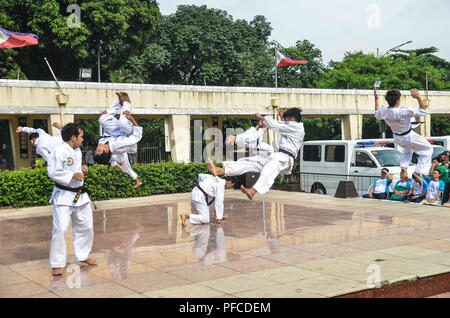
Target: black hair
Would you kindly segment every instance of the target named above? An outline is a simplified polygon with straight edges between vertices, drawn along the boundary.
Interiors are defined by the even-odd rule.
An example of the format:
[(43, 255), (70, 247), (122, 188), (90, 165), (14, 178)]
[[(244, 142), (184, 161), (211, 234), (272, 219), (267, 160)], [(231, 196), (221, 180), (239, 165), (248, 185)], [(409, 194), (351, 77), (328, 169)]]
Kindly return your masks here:
[(438, 169), (436, 168), (435, 167), (434, 171), (438, 171), (440, 176), (442, 176), (443, 173), (441, 173), (443, 172)]
[(31, 133), (29, 136), (29, 140), (31, 140), (35, 138), (38, 138), (40, 136), (36, 133)]
[(301, 112), (301, 110), (297, 108), (290, 108), (283, 114), (283, 118), (287, 118), (291, 117), (295, 119), (295, 121), (300, 122), (301, 122), (302, 117)]
[(66, 142), (70, 140), (72, 136), (75, 136), (77, 138), (82, 130), (83, 130), (81, 126), (75, 123), (68, 123), (62, 128), (61, 132), (62, 140)]
[(112, 154), (110, 151), (105, 151), (101, 154), (99, 155), (95, 154), (93, 158), (94, 162), (95, 162), (99, 164), (109, 165)]
[(387, 168), (382, 168), (382, 172), (384, 170), (387, 172), (389, 172), (389, 169)]
[(395, 105), (400, 98), (401, 94), (399, 90), (390, 90), (386, 93), (385, 98), (388, 103), (390, 107), (395, 106)]
[(233, 176), (227, 176), (226, 178), (225, 176), (225, 181), (230, 181), (234, 184), (236, 184), (236, 178)]

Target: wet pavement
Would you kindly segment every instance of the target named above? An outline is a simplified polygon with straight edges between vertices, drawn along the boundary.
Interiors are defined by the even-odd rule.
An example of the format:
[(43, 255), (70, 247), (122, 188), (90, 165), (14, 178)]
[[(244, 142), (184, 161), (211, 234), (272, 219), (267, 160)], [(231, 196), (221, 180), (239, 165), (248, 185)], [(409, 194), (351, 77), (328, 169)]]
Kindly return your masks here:
[(99, 266), (89, 267), (74, 263), (71, 231), (67, 235), (68, 263), (63, 277), (53, 278), (48, 261), (52, 224), (51, 207), (0, 210), (0, 297), (263, 297), (331, 297), (439, 274), (450, 272), (450, 209), (446, 208), (358, 199), (342, 199), (314, 194), (274, 191), (249, 202), (240, 191), (228, 190), (225, 196), (225, 214), (230, 218), (221, 225), (210, 224), (181, 226), (180, 213), (191, 213), (192, 208), (188, 194), (167, 195), (96, 202), (100, 209), (94, 212), (95, 239), (91, 256), (98, 261)]

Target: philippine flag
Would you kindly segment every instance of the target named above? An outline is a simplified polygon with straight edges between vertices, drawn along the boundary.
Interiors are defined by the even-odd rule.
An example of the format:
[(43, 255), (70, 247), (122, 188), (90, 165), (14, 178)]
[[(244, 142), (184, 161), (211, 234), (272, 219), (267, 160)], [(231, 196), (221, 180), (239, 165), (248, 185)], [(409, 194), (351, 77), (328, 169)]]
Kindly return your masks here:
[(277, 49), (276, 52), (276, 59), (277, 67), (281, 67), (293, 65), (298, 64), (305, 64), (309, 62), (305, 60), (293, 60), (280, 52)]
[(36, 45), (38, 44), (38, 36), (34, 34), (25, 33), (21, 33), (9, 31), (0, 27), (0, 49), (12, 48), (23, 47), (23, 46)]

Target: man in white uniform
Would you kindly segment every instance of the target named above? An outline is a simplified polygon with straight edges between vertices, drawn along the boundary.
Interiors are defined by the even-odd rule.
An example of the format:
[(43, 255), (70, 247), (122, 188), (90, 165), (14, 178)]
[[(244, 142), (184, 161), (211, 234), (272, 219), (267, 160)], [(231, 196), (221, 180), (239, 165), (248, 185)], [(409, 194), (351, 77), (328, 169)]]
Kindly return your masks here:
[(17, 134), (23, 132), (29, 134), (29, 138), (30, 142), (36, 149), (36, 153), (42, 156), (47, 163), (49, 159), (50, 153), (59, 145), (63, 143), (61, 136), (61, 131), (62, 125), (56, 122), (52, 125), (59, 129), (58, 136), (52, 136), (47, 133), (42, 129), (38, 128), (38, 129), (27, 127), (18, 126), (16, 130)]
[(89, 257), (90, 252), (92, 248), (94, 235), (93, 228), (93, 216), (91, 206), (91, 201), (88, 194), (83, 186), (84, 182), (84, 174), (88, 172), (87, 166), (82, 166), (82, 153), (79, 148), (83, 141), (83, 131), (79, 125), (73, 123), (69, 123), (61, 130), (61, 135), (64, 142), (55, 148), (50, 155), (47, 169), (49, 177), (55, 181), (55, 186), (49, 203), (53, 203), (53, 224), (51, 245), (50, 252), (50, 263), (53, 275), (62, 275), (66, 262), (66, 243), (65, 236), (71, 219), (72, 223), (73, 240), (75, 260), (79, 262), (83, 262), (89, 265), (97, 265), (97, 262)]
[[(142, 138), (142, 127), (139, 127), (130, 112), (130, 100), (126, 92), (122, 92), (117, 93), (119, 98), (119, 102), (115, 104), (102, 114), (99, 121), (103, 128), (103, 135), (99, 141), (94, 159), (97, 163), (104, 164), (111, 164), (111, 166), (118, 166), (121, 171), (131, 176), (135, 182), (133, 188), (137, 188), (143, 184), (138, 178), (137, 174), (133, 170), (129, 162), (128, 153), (136, 153), (138, 141)], [(114, 117), (120, 109), (120, 116), (119, 120)]]
[(427, 115), (426, 106), (423, 102), (417, 88), (410, 91), (413, 98), (417, 99), (420, 107), (415, 109), (406, 107), (399, 107), (401, 93), (397, 90), (389, 90), (386, 94), (385, 98), (390, 107), (384, 107), (380, 108), (378, 100), (377, 89), (374, 89), (375, 105), (375, 117), (379, 120), (385, 120), (393, 132), (394, 141), (403, 148), (403, 153), (400, 164), (402, 169), (401, 174), (407, 176), (407, 169), (415, 152), (418, 156), (418, 162), (414, 173), (423, 176), (427, 179), (431, 164), (431, 158), (433, 150), (432, 145), (422, 136), (416, 133), (412, 129), (411, 118)]
[(188, 218), (191, 224), (196, 224), (209, 223), (210, 219), (209, 206), (214, 202), (215, 213), (216, 215), (216, 223), (221, 223), (223, 218), (223, 211), (224, 207), (223, 203), (224, 199), (224, 190), (232, 188), (234, 186), (235, 182), (233, 178), (227, 178), (226, 180), (207, 174), (198, 174), (198, 185), (194, 187), (191, 193), (191, 200), (198, 214), (180, 214), (183, 227)]
[(295, 108), (290, 108), (281, 116), (285, 121), (278, 121), (273, 119), (268, 116), (264, 117), (259, 114), (254, 115), (256, 119), (263, 120), (264, 125), (280, 134), (281, 136), (278, 146), (278, 151), (272, 153), (269, 157), (260, 155), (241, 159), (237, 161), (227, 161), (223, 162), (223, 168), (216, 167), (208, 157), (208, 170), (215, 176), (221, 175), (230, 176), (240, 175), (247, 172), (260, 172), (260, 176), (255, 184), (252, 188), (248, 189), (241, 185), (242, 192), (246, 194), (249, 199), (252, 199), (256, 193), (263, 194), (268, 192), (278, 174), (288, 175), (291, 174), (292, 168), (301, 146), (305, 134), (303, 124), (301, 121), (301, 113), (299, 109)]

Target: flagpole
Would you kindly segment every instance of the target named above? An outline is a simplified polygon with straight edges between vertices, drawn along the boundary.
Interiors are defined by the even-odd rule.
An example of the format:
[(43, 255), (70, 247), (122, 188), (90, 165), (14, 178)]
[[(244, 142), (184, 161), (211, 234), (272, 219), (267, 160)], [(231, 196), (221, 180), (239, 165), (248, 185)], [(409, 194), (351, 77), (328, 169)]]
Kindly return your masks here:
[(277, 43), (275, 40), (275, 87), (276, 89), (278, 85), (277, 76)]

